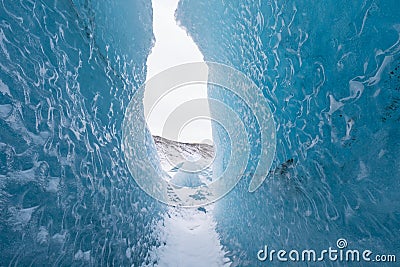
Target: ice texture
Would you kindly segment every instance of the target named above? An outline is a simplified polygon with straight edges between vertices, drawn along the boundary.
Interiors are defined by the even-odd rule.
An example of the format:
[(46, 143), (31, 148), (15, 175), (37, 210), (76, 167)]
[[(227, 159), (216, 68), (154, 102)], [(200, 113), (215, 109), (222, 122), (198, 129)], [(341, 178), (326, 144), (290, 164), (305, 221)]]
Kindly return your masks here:
[(120, 148), (121, 140), (121, 125), (126, 106), (137, 88), (144, 82), (146, 75), (146, 60), (153, 43), (151, 1), (86, 1), (82, 0), (66, 1), (44, 1), (1, 1), (0, 6), (0, 207), (0, 266), (138, 266), (143, 263), (151, 264), (147, 259), (148, 250), (159, 242), (152, 233), (162, 207), (138, 188), (128, 171)]
[[(394, 254), (400, 250), (400, 157), (400, 60), (400, 7), (395, 0), (316, 1), (294, 0), (257, 1), (249, 0), (181, 0), (177, 13), (178, 21), (195, 40), (206, 60), (224, 63), (241, 71), (251, 78), (268, 101), (273, 112), (278, 139), (275, 161), (265, 182), (253, 193), (247, 192), (252, 173), (258, 161), (260, 150), (257, 141), (260, 129), (248, 109), (241, 107), (240, 116), (247, 119), (252, 154), (246, 169), (246, 174), (232, 192), (216, 204), (214, 212), (217, 231), (232, 266), (259, 266), (256, 253), (266, 245), (274, 249), (326, 249), (335, 245), (337, 239), (345, 238), (351, 248), (385, 254)], [(155, 265), (149, 251), (156, 251), (161, 244), (156, 232), (165, 208), (139, 189), (127, 168), (121, 148), (121, 124), (129, 100), (146, 78), (146, 60), (153, 43), (151, 2), (143, 0), (133, 1), (119, 0), (95, 1), (79, 0), (61, 1), (0, 1), (0, 265), (29, 266), (126, 266)], [(229, 160), (229, 139), (223, 130), (214, 125), (215, 160), (214, 171), (221, 172)], [(240, 110), (235, 96), (210, 86), (209, 95), (226, 103), (235, 110)], [(157, 165), (156, 147), (148, 133), (149, 146), (145, 148), (153, 164)], [(326, 266), (342, 264), (338, 262), (323, 262)]]
[[(274, 164), (264, 184), (254, 193), (247, 192), (252, 168), (257, 162), (257, 128), (251, 130), (252, 156), (247, 169), (249, 173), (227, 197), (218, 202), (216, 211), (218, 230), (235, 266), (260, 266), (256, 253), (266, 245), (273, 249), (311, 249), (320, 250), (335, 246), (337, 238), (345, 238), (352, 249), (368, 249), (376, 253), (396, 253), (400, 248), (399, 234), (400, 230), (400, 126), (400, 8), (397, 1), (319, 1), (285, 0), (265, 1), (181, 0), (177, 13), (177, 19), (193, 38), (207, 61), (215, 61), (235, 67), (251, 77), (268, 100), (274, 115), (277, 132), (277, 147)], [(228, 140), (223, 132), (214, 124), (214, 141), (217, 149), (229, 150)], [(209, 86), (209, 95), (223, 101), (237, 110), (239, 106), (231, 97)], [(217, 156), (216, 169), (222, 170), (229, 159)], [(324, 261), (323, 265), (339, 265), (344, 263)], [(356, 262), (348, 265), (364, 266)], [(270, 266), (281, 263), (268, 262)]]

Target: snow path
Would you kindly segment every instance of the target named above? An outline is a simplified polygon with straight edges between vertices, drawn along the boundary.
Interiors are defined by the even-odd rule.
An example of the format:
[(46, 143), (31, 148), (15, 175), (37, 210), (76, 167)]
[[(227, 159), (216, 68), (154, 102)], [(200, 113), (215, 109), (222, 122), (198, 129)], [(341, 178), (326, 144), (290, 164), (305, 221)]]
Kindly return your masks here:
[(157, 249), (158, 267), (183, 267), (187, 266), (194, 267), (209, 267), (230, 266), (230, 260), (224, 257), (225, 253), (222, 248), (219, 237), (215, 229), (216, 225), (212, 215), (211, 206), (207, 206), (207, 212), (201, 211), (196, 208), (169, 208), (169, 212), (165, 214), (164, 223), (160, 230), (161, 241), (166, 244)]
[[(231, 265), (229, 258), (225, 257), (226, 253), (221, 245), (219, 236), (216, 230), (216, 223), (213, 214), (214, 205), (210, 204), (202, 208), (197, 208), (169, 207), (163, 218), (156, 227), (156, 232), (158, 236), (161, 246), (155, 248), (151, 251), (149, 256), (152, 263), (157, 263), (153, 266), (164, 267), (227, 267)], [(160, 137), (154, 136), (156, 146), (162, 168), (171, 179), (182, 186), (189, 186), (192, 184), (205, 184), (209, 183), (212, 176), (212, 170), (211, 166), (199, 172), (199, 175), (191, 175), (185, 176), (185, 172), (181, 171), (178, 167), (173, 165), (169, 159), (173, 158), (175, 160), (180, 159), (185, 162), (184, 155), (188, 156), (201, 158), (205, 160), (212, 160), (214, 153), (214, 149), (211, 145), (182, 143), (177, 142)]]

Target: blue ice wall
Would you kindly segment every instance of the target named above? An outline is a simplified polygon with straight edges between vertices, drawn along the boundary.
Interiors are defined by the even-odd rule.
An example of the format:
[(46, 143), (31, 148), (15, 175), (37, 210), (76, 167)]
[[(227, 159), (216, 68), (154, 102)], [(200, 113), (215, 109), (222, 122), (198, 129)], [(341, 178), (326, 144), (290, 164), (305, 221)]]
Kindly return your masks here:
[(145, 63), (153, 42), (151, 2), (147, 1), (1, 1), (0, 6), (0, 229), (0, 265), (31, 266), (69, 266), (73, 265), (108, 266), (137, 266), (146, 261), (148, 249), (157, 244), (151, 230), (160, 210), (159, 205), (139, 189), (127, 170), (120, 147), (123, 113), (132, 95), (145, 79), (146, 70)]
[[(253, 79), (268, 100), (273, 111), (277, 130), (277, 144), (276, 159), (271, 172), (263, 186), (254, 193), (247, 192), (249, 179), (243, 179), (231, 193), (218, 203), (218, 230), (236, 266), (258, 266), (257, 251), (267, 245), (272, 249), (311, 249), (319, 250), (335, 247), (337, 238), (346, 238), (350, 248), (362, 250), (369, 249), (375, 253), (397, 253), (400, 248), (400, 158), (398, 152), (400, 148), (400, 8), (397, 1), (298, 1), (265, 1), (181, 0), (176, 17), (193, 38), (207, 60), (224, 63), (240, 70)], [(209, 94), (220, 99), (235, 108), (234, 102), (209, 88)], [(214, 135), (218, 146), (224, 148), (224, 135), (217, 131)], [(344, 263), (325, 261), (325, 265), (339, 265)], [(220, 158), (216, 164), (224, 165), (224, 161)]]

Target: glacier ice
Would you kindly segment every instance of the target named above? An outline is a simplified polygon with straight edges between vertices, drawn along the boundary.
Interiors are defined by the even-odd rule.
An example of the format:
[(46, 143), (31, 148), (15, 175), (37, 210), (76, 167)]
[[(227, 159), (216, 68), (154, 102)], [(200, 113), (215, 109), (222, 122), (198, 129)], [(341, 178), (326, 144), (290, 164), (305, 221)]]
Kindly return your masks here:
[(153, 228), (163, 207), (140, 190), (134, 182), (126, 167), (120, 148), (121, 138), (121, 124), (128, 101), (146, 76), (146, 59), (153, 43), (151, 2), (146, 1), (1, 1), (0, 6), (0, 227), (0, 266), (85, 266), (137, 266), (148, 261), (148, 250), (159, 243), (153, 233)]
[[(252, 78), (269, 102), (273, 113), (277, 129), (277, 148), (274, 167), (263, 186), (253, 193), (246, 192), (251, 177), (243, 179), (233, 191), (217, 205), (218, 230), (226, 247), (230, 250), (235, 266), (258, 266), (257, 251), (267, 245), (271, 248), (298, 249), (313, 248), (317, 250), (333, 246), (338, 238), (345, 238), (353, 249), (369, 249), (377, 253), (394, 253), (399, 250), (400, 210), (399, 179), (400, 121), (399, 100), (400, 48), (399, 7), (397, 1), (279, 1), (231, 1), (215, 0), (209, 1), (181, 0), (176, 17), (198, 45), (206, 60), (223, 63), (234, 67)], [(225, 135), (214, 125), (214, 138), (217, 148), (227, 149)], [(236, 108), (235, 101), (209, 86), (209, 94)], [(257, 161), (257, 145), (252, 149), (253, 159), (248, 166), (249, 171)], [(216, 164), (223, 168), (226, 163), (223, 158), (219, 158)], [(339, 265), (339, 262), (325, 262), (324, 265)], [(258, 136), (255, 128), (253, 136)]]
[[(247, 192), (253, 171), (259, 160), (260, 147), (257, 141), (261, 129), (249, 126), (251, 159), (246, 167), (246, 174), (231, 193), (217, 203), (214, 211), (217, 231), (232, 266), (258, 266), (257, 252), (266, 245), (278, 249), (325, 249), (334, 245), (339, 238), (345, 238), (350, 248), (369, 249), (376, 253), (396, 253), (400, 248), (400, 185), (399, 181), (400, 121), (400, 37), (399, 6), (396, 0), (315, 1), (293, 0), (237, 0), (181, 0), (176, 14), (180, 24), (192, 37), (207, 60), (232, 66), (252, 79), (269, 103), (275, 119), (277, 146), (273, 166), (265, 182), (253, 193)], [(146, 60), (154, 41), (151, 27), (152, 14), (150, 1), (90, 1), (82, 0), (60, 1), (0, 1), (0, 265), (53, 265), (60, 266), (83, 265), (153, 265), (154, 259), (150, 252), (161, 246), (157, 232), (165, 207), (141, 191), (128, 170), (121, 148), (123, 116), (129, 102), (146, 77)], [(222, 172), (229, 161), (229, 135), (214, 124), (214, 140), (217, 151), (213, 172)], [(236, 97), (210, 85), (208, 95), (225, 103), (248, 120), (250, 126), (256, 123), (249, 111), (237, 105)], [(155, 165), (159, 164), (154, 143), (147, 131), (145, 151)], [(210, 170), (206, 170), (200, 182), (205, 183)], [(340, 265), (340, 262), (324, 262), (325, 265)]]

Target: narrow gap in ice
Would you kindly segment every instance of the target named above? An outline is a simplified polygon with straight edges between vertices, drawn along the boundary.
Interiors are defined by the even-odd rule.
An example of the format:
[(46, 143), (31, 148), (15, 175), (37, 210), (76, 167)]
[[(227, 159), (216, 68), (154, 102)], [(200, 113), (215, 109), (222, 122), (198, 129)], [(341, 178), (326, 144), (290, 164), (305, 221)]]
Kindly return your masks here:
[[(164, 123), (173, 110), (187, 101), (207, 98), (207, 88), (206, 84), (186, 86), (174, 91), (161, 99), (155, 107), (147, 107), (144, 100), (145, 108), (152, 111), (146, 120), (150, 131), (154, 138), (161, 165), (168, 175), (171, 182), (180, 186), (194, 187), (207, 184), (212, 181), (212, 167), (209, 166), (197, 173), (189, 173), (184, 171), (176, 160), (181, 158), (183, 163), (193, 161), (198, 161), (200, 157), (211, 161), (214, 157), (214, 149), (212, 143), (211, 121), (207, 119), (192, 120), (182, 127), (178, 138), (169, 138), (169, 136), (163, 136)], [(159, 266), (230, 266), (230, 260), (225, 257), (226, 252), (222, 248), (219, 235), (216, 230), (216, 223), (212, 212), (213, 206), (209, 205), (205, 207), (193, 208), (170, 207), (164, 217), (157, 230), (162, 245), (152, 252), (152, 256)], [(179, 0), (153, 0), (153, 29), (156, 41), (153, 49), (147, 61), (148, 72), (147, 81), (167, 68), (186, 63), (203, 61), (203, 56), (194, 42), (176, 23), (174, 14)]]
[[(175, 10), (179, 0), (153, 0), (153, 30), (155, 37), (155, 45), (147, 60), (147, 81), (159, 73), (171, 67), (186, 63), (199, 62), (203, 62), (203, 56), (197, 46), (189, 35), (181, 28), (177, 24), (175, 18)], [(150, 107), (146, 106), (145, 100), (145, 109), (151, 110), (151, 112), (146, 120), (150, 131), (153, 135), (162, 136), (176, 141), (192, 143), (210, 143), (212, 139), (211, 121), (207, 119), (196, 119), (189, 122), (181, 129), (180, 134), (178, 138), (172, 138), (167, 136), (163, 136), (163, 130), (164, 124), (169, 115), (178, 107), (184, 103), (196, 99), (207, 99), (207, 86), (204, 84), (193, 84), (178, 88), (160, 99), (157, 105)], [(144, 97), (146, 98), (146, 91)]]

